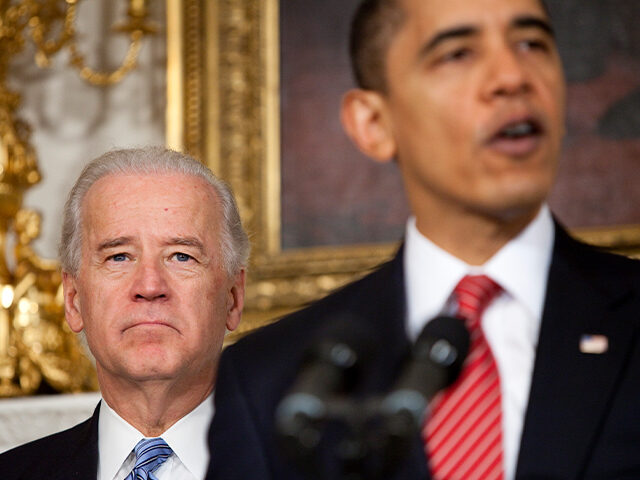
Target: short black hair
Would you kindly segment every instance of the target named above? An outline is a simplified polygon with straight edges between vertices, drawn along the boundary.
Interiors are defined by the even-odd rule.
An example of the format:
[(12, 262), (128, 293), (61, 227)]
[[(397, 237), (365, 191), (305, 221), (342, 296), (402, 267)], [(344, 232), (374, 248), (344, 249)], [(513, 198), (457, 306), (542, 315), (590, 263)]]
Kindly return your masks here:
[(351, 23), (350, 44), (350, 54), (352, 70), (356, 83), (360, 88), (385, 92), (387, 88), (385, 68), (386, 53), (392, 39), (404, 22), (405, 14), (404, 10), (400, 4), (400, 0), (364, 0), (358, 7)]
[[(359, 88), (378, 91), (383, 93), (387, 93), (386, 62), (386, 54), (392, 39), (403, 24), (406, 17), (406, 13), (401, 4), (402, 0), (363, 0), (357, 9), (352, 20), (349, 46), (352, 71), (356, 83)], [(544, 0), (539, 0), (545, 12), (549, 17), (549, 10)]]

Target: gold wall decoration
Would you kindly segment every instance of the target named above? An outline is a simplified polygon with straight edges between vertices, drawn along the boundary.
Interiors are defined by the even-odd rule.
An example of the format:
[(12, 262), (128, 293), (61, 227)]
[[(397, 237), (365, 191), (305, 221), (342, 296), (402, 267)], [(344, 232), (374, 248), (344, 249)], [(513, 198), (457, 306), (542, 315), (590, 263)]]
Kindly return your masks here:
[[(276, 0), (185, 0), (179, 4), (170, 0), (181, 20), (168, 39), (177, 54), (173, 65), (180, 71), (180, 81), (173, 81), (172, 85), (181, 87), (169, 97), (177, 99), (179, 106), (168, 105), (171, 112), (180, 112), (169, 117), (168, 132), (182, 132), (174, 136), (174, 147), (184, 149), (203, 161), (230, 183), (237, 196), (243, 219), (251, 235), (253, 251), (248, 280), (244, 320), (237, 335), (241, 335), (311, 301), (356, 278), (389, 258), (397, 248), (396, 244), (350, 245), (288, 249), (281, 248), (280, 182), (281, 178), (280, 151), (279, 6), (283, 3)], [(630, 255), (640, 255), (640, 226), (579, 230), (576, 236)]]
[[(235, 335), (241, 335), (333, 290), (387, 259), (396, 247), (392, 245), (355, 245), (336, 248), (321, 247), (296, 250), (281, 250), (280, 245), (280, 189), (278, 111), (278, 56), (277, 1), (220, 0), (213, 2), (202, 0), (185, 0), (175, 11), (181, 18), (174, 30), (175, 37), (169, 32), (169, 50), (182, 53), (169, 64), (180, 70), (180, 81), (173, 83), (183, 85), (182, 95), (170, 89), (169, 97), (178, 99), (180, 106), (169, 105), (169, 112), (182, 112), (168, 117), (168, 138), (176, 139), (169, 145), (187, 151), (207, 164), (230, 183), (236, 195), (244, 222), (252, 238), (252, 256), (247, 287), (244, 320)], [(183, 132), (181, 136), (171, 132)]]
[(68, 392), (98, 389), (94, 369), (77, 339), (64, 322), (61, 280), (58, 262), (40, 259), (31, 247), (31, 242), (40, 234), (40, 218), (38, 213), (22, 208), (23, 192), (41, 180), (35, 152), (29, 141), (30, 127), (15, 114), (21, 101), (19, 93), (8, 88), (8, 80), (12, 60), (21, 53), (29, 39), (35, 47), (35, 60), (38, 65), (46, 66), (54, 54), (67, 47), (70, 52), (70, 61), (83, 79), (94, 85), (109, 85), (119, 82), (135, 65), (142, 38), (157, 29), (148, 19), (144, 0), (129, 0), (126, 20), (113, 29), (129, 36), (130, 46), (120, 66), (109, 73), (97, 71), (87, 65), (80, 51), (75, 27), (77, 7), (81, 0), (9, 0), (0, 2), (0, 397), (35, 393), (45, 383), (53, 391)]

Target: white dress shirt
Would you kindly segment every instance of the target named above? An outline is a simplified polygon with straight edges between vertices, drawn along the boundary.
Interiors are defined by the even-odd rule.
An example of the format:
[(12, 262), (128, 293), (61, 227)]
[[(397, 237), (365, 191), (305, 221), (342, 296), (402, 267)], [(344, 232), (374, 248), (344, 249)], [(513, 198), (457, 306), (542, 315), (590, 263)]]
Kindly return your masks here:
[[(207, 435), (214, 410), (211, 394), (198, 406), (164, 432), (161, 436), (174, 452), (154, 473), (159, 480), (203, 480), (206, 474), (209, 458)], [(99, 461), (97, 480), (124, 480), (132, 470), (135, 464), (135, 454), (132, 449), (145, 436), (124, 420), (103, 400), (99, 411), (98, 436)]]
[(415, 340), (427, 322), (443, 312), (457, 283), (467, 274), (486, 274), (502, 286), (503, 291), (489, 306), (483, 315), (482, 324), (483, 330), (496, 360), (501, 380), (503, 416), (503, 437), (505, 478), (509, 480), (514, 478), (524, 418), (529, 392), (554, 240), (554, 225), (548, 207), (544, 206), (536, 218), (515, 238), (506, 245), (481, 267), (470, 266), (441, 249), (418, 232), (413, 217), (407, 222), (404, 258), (407, 312), (407, 334)]

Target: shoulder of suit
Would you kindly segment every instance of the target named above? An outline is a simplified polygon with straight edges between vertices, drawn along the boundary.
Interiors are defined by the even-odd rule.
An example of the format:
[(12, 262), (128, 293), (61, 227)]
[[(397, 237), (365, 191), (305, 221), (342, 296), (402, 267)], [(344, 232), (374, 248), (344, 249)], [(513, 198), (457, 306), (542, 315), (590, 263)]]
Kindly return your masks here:
[(24, 444), (0, 454), (0, 471), (2, 480), (22, 479), (25, 472), (33, 470), (41, 472), (46, 471), (53, 465), (74, 453), (73, 446), (81, 443), (85, 446), (90, 433), (91, 425), (93, 420), (90, 418), (85, 421), (66, 430), (49, 435)]
[(579, 259), (581, 264), (587, 267), (613, 271), (616, 270), (625, 271), (631, 273), (640, 273), (640, 260), (613, 252), (609, 249), (585, 243), (575, 238), (564, 235), (559, 236), (560, 247), (565, 254)]
[(557, 238), (553, 261), (565, 264), (567, 268), (584, 279), (596, 289), (602, 291), (611, 296), (617, 296), (622, 293), (636, 292), (636, 295), (640, 295), (640, 260), (610, 252), (603, 248), (587, 244), (561, 233)]
[(274, 340), (281, 344), (282, 339), (300, 335), (306, 337), (312, 336), (315, 331), (321, 330), (329, 323), (336, 320), (335, 315), (348, 316), (349, 312), (371, 303), (371, 299), (376, 297), (376, 293), (390, 288), (389, 284), (393, 279), (402, 280), (402, 263), (400, 254), (364, 276), (339, 288), (326, 296), (311, 303), (299, 310), (285, 316), (271, 324), (265, 326), (251, 333), (226, 349), (230, 352), (237, 350), (251, 350), (255, 356), (257, 345), (273, 345)]

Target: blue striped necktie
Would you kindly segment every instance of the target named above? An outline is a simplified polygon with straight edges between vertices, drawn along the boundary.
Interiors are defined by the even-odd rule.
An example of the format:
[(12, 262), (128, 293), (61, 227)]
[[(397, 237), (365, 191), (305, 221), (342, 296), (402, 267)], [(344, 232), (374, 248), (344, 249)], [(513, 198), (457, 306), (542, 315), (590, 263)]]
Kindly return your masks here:
[(125, 480), (158, 480), (152, 472), (156, 470), (172, 454), (172, 450), (161, 437), (154, 438), (142, 439), (134, 448), (136, 456), (136, 463), (131, 473), (127, 476)]

